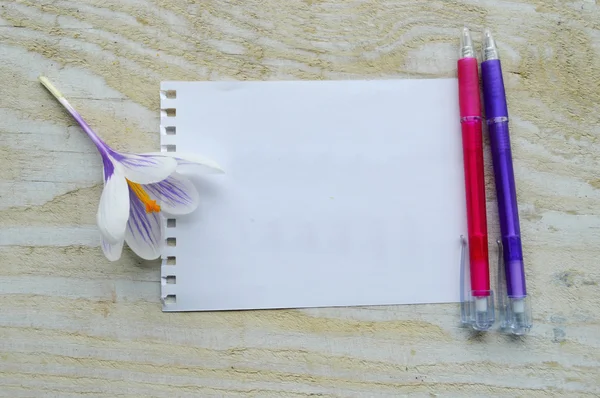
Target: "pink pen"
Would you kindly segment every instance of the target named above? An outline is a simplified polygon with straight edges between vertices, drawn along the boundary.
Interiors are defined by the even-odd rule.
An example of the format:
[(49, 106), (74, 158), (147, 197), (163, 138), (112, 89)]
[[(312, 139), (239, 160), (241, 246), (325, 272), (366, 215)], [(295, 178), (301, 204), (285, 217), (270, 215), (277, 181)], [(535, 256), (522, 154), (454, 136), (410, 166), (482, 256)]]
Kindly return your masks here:
[(493, 293), (490, 288), (485, 186), (483, 156), (481, 103), (480, 99), (478, 65), (470, 33), (468, 29), (464, 27), (461, 38), (460, 58), (457, 65), (458, 73), (460, 117), (462, 133), (463, 151), (468, 228), (468, 243), (470, 278), (470, 298), (463, 300), (461, 314), (462, 322), (471, 325), (475, 330), (484, 331), (489, 329), (495, 321)]

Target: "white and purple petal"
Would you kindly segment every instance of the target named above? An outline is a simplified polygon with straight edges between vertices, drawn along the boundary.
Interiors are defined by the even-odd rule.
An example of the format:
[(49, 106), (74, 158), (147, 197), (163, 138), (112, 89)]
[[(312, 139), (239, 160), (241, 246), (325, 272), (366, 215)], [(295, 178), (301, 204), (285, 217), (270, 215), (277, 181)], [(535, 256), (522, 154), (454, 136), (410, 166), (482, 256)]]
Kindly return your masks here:
[(143, 184), (156, 183), (166, 178), (175, 171), (177, 164), (176, 160), (169, 157), (144, 154), (119, 153), (111, 150), (110, 155), (114, 161), (116, 169), (120, 170), (127, 179), (136, 183)]
[(125, 240), (130, 248), (141, 258), (149, 260), (155, 259), (159, 257), (164, 243), (164, 224), (162, 216), (157, 212), (147, 213), (145, 206), (130, 188), (129, 196), (130, 198), (130, 214), (125, 233)]
[(175, 152), (177, 153), (161, 152), (155, 152), (148, 155), (172, 157), (177, 161), (177, 172), (187, 174), (217, 174), (224, 173), (223, 169), (214, 161), (199, 155), (187, 153)]
[(103, 238), (110, 243), (115, 243), (123, 239), (130, 211), (129, 190), (125, 177), (114, 171), (110, 174), (105, 172), (105, 181), (104, 188), (101, 195), (97, 213), (97, 223), (100, 231)]
[(111, 243), (102, 238), (101, 243), (102, 250), (106, 258), (110, 261), (116, 261), (120, 259), (122, 252), (124, 242), (124, 238), (120, 240), (115, 243)]
[(101, 152), (100, 152), (103, 163), (103, 175), (104, 183), (106, 183), (109, 178), (111, 178), (114, 173), (114, 165), (111, 158), (105, 153)]
[(180, 215), (192, 213), (197, 208), (199, 201), (199, 195), (194, 185), (186, 178), (176, 173), (174, 173), (166, 179), (157, 183), (144, 185), (144, 187), (150, 196), (157, 201), (160, 206), (162, 211), (174, 215)]

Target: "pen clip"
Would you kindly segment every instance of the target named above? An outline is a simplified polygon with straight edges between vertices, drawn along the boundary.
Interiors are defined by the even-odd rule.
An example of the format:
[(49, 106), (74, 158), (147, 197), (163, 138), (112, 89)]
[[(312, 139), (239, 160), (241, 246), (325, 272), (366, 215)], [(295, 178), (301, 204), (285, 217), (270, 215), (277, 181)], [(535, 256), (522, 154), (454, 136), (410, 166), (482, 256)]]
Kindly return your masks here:
[(494, 296), (493, 291), (489, 290), (485, 291), (480, 290), (476, 291), (471, 290), (470, 262), (467, 261), (468, 243), (467, 239), (461, 235), (460, 293), (461, 317), (461, 322), (464, 326), (468, 325), (478, 331), (485, 331), (489, 329), (495, 321), (494, 300)]
[(498, 249), (498, 259), (497, 268), (498, 272), (497, 277), (497, 295), (500, 326), (501, 329), (506, 329), (509, 325), (509, 320), (507, 314), (508, 307), (507, 292), (506, 277), (505, 273), (505, 269), (503, 261), (503, 245), (500, 239), (496, 241)]
[(509, 297), (507, 288), (506, 271), (504, 260), (503, 244), (501, 240), (497, 240), (498, 250), (498, 274), (497, 281), (500, 328), (503, 333), (507, 333), (515, 335), (523, 335), (529, 332), (532, 325), (532, 320), (530, 302), (527, 297)]
[(470, 280), (469, 268), (467, 265), (467, 239), (462, 235), (460, 236), (461, 242), (460, 271), (460, 296), (461, 318), (461, 323), (464, 325), (471, 325), (472, 322), (471, 317), (471, 303)]

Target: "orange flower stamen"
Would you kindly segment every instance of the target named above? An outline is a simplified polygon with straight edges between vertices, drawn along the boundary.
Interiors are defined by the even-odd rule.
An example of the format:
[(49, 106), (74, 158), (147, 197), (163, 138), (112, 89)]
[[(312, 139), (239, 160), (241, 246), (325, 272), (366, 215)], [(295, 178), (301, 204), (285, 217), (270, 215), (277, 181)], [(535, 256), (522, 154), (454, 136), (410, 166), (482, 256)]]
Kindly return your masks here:
[(143, 189), (142, 185), (127, 180), (128, 185), (135, 194), (146, 207), (146, 212), (149, 213), (156, 212), (160, 212), (161, 208), (156, 202), (156, 201), (151, 199), (147, 192)]

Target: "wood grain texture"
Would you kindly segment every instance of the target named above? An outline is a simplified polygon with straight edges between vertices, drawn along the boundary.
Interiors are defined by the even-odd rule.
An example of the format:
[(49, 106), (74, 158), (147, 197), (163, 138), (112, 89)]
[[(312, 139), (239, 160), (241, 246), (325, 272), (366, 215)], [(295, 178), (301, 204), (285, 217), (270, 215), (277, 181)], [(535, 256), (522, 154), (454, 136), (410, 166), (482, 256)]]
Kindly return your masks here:
[[(0, 397), (125, 397), (134, 396), (179, 397), (243, 396), (269, 397), (590, 396), (600, 396), (600, 244), (600, 7), (597, 1), (538, 1), (246, 0), (0, 0), (0, 253)], [(365, 308), (178, 314), (162, 314), (159, 299), (159, 262), (140, 262), (127, 250), (120, 262), (108, 263), (99, 250), (95, 214), (101, 190), (101, 161), (94, 148), (68, 116), (35, 79), (40, 73), (49, 76), (103, 137), (118, 149), (141, 151), (158, 149), (159, 84), (160, 80), (426, 78), (455, 76), (458, 31), (466, 23), (476, 32), (488, 26), (495, 32), (502, 52), (512, 124), (515, 165), (527, 267), (535, 324), (530, 336), (517, 340), (494, 332), (480, 337), (458, 327), (458, 305), (429, 305)], [(498, 235), (492, 179), (488, 177), (489, 216), (492, 240)]]

